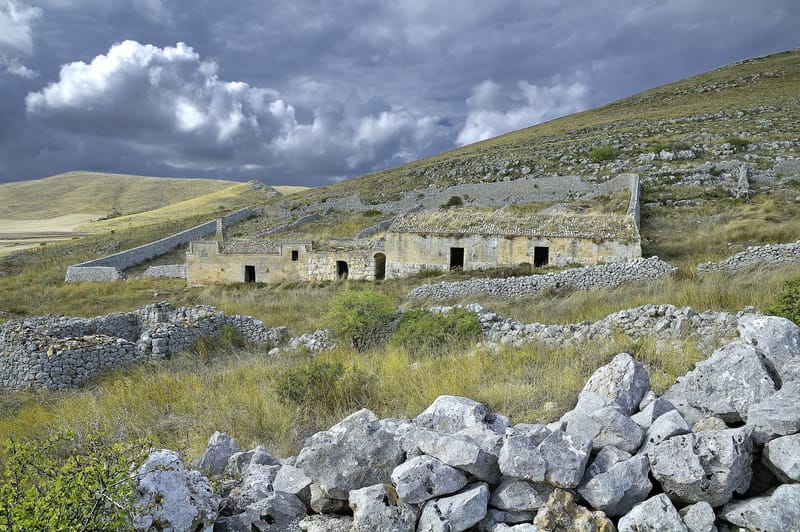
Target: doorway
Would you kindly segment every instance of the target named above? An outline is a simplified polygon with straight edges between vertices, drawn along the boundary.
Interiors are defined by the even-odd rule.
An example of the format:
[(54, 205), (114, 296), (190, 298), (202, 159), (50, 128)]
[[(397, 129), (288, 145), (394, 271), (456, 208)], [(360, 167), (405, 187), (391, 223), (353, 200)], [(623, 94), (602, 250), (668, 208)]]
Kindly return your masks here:
[(460, 247), (450, 247), (450, 270), (463, 269), (464, 265), (464, 248)]
[(385, 254), (381, 253), (377, 253), (374, 257), (375, 265), (375, 270), (374, 274), (376, 280), (381, 280), (385, 278), (386, 258)]
[(244, 265), (244, 282), (256, 282), (256, 277), (255, 266), (251, 265)]
[(534, 267), (539, 267), (547, 265), (549, 261), (549, 247), (544, 247), (536, 246), (534, 249)]
[(349, 270), (348, 265), (346, 261), (336, 261), (336, 271), (337, 279), (344, 280), (348, 278)]

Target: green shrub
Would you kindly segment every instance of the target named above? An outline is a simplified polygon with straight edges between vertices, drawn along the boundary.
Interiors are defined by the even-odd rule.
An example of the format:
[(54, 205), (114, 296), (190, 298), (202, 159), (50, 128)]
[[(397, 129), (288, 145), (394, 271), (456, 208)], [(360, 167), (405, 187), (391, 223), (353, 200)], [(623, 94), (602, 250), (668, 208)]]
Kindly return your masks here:
[(726, 138), (725, 141), (726, 143), (730, 144), (733, 151), (738, 152), (746, 151), (750, 143), (750, 141), (744, 138), (732, 136)]
[(391, 299), (382, 293), (371, 289), (358, 291), (348, 289), (339, 292), (332, 298), (329, 309), (324, 318), (324, 324), (333, 330), (337, 338), (350, 343), (360, 351), (364, 351), (375, 344), (377, 339), (382, 337), (393, 320), (395, 313), (395, 308)]
[(96, 431), (81, 439), (73, 432), (61, 432), (42, 442), (7, 442), (1, 452), (6, 461), (0, 477), (0, 531), (27, 530), (115, 530), (130, 529), (135, 485), (131, 472), (143, 462), (153, 442), (110, 443), (103, 432)]
[(603, 145), (593, 148), (589, 153), (589, 157), (590, 161), (594, 163), (598, 163), (615, 159), (619, 155), (619, 151), (612, 146), (608, 145)]
[(787, 318), (800, 326), (800, 278), (786, 281), (782, 290), (775, 298), (773, 303), (768, 310), (769, 313)]
[(421, 309), (406, 312), (400, 320), (391, 338), (392, 345), (405, 347), (408, 351), (423, 350), (431, 350), (438, 351), (449, 346), (466, 344), (475, 342), (480, 338), (481, 330), (479, 322), (475, 314), (465, 309), (456, 307), (445, 313), (436, 313)]
[(281, 400), (292, 402), (312, 412), (322, 410), (330, 412), (361, 406), (366, 403), (374, 379), (364, 371), (354, 366), (346, 368), (341, 362), (324, 362), (313, 360), (307, 363), (285, 370), (276, 383), (276, 393)]
[(439, 206), (442, 209), (448, 209), (452, 207), (459, 207), (463, 205), (463, 202), (460, 196), (453, 195), (449, 198), (447, 202)]
[(365, 210), (362, 214), (363, 217), (374, 217), (381, 216), (381, 211), (376, 209), (367, 209), (369, 210)]

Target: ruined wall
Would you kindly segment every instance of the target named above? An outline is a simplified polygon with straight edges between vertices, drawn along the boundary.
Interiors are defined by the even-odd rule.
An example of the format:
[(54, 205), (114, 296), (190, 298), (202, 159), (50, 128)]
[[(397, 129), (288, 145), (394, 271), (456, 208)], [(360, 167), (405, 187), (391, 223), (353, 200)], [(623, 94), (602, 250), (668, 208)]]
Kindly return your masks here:
[(376, 279), (375, 252), (371, 251), (344, 251), (316, 252), (308, 258), (308, 279), (312, 281), (334, 281), (339, 279), (337, 262), (342, 261), (346, 263), (348, 272), (346, 278), (353, 280), (365, 280), (372, 281)]
[[(246, 266), (254, 266), (255, 282), (276, 283), (287, 281), (308, 279), (308, 263), (311, 246), (309, 242), (266, 243), (262, 249), (240, 249), (239, 243), (233, 242), (221, 243), (217, 241), (194, 241), (186, 255), (187, 277), (187, 285), (192, 286), (199, 286), (211, 284), (245, 283)], [(297, 260), (293, 260), (292, 251), (297, 251)], [(225, 245), (226, 251), (220, 248)], [(266, 244), (272, 247), (267, 248)]]
[(425, 270), (449, 270), (451, 248), (464, 248), (464, 270), (498, 267), (508, 267), (525, 263), (535, 264), (535, 247), (548, 247), (548, 265), (565, 266), (572, 264), (591, 265), (607, 262), (625, 262), (642, 256), (639, 241), (627, 243), (608, 241), (597, 242), (587, 238), (534, 238), (526, 236), (493, 236), (471, 235), (454, 236), (407, 233), (388, 233), (386, 239), (387, 277), (392, 278), (413, 274)]
[(710, 272), (730, 272), (758, 265), (766, 264), (788, 266), (800, 264), (800, 241), (793, 243), (779, 244), (760, 246), (752, 246), (739, 253), (719, 262), (709, 262), (698, 265), (697, 270), (698, 274)]

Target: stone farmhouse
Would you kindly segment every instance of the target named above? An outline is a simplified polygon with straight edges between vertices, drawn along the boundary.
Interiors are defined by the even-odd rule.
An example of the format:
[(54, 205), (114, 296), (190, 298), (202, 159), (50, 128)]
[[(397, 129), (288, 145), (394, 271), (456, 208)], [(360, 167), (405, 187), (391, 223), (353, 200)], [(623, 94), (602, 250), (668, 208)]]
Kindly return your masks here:
[(214, 239), (192, 241), (186, 256), (186, 273), (189, 286), (246, 282), (277, 283), (287, 281), (333, 281), (341, 279), (376, 280), (406, 276), (426, 270), (475, 269), (518, 266), (527, 263), (535, 267), (548, 266), (588, 265), (629, 261), (642, 256), (638, 222), (639, 202), (639, 178), (632, 180), (630, 205), (626, 214), (560, 214), (516, 216), (505, 213), (503, 208), (494, 211), (466, 207), (448, 210), (432, 210), (402, 214), (395, 218), (383, 235), (371, 238), (320, 242), (312, 241), (226, 240), (219, 229)]

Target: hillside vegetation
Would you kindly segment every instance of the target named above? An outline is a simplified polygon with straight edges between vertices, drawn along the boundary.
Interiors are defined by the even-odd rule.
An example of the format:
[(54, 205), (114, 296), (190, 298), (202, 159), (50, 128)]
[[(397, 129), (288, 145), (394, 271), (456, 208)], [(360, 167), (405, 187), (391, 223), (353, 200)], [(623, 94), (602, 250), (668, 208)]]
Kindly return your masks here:
[[(511, 179), (521, 176), (577, 175), (600, 181), (624, 172), (638, 172), (643, 181), (642, 236), (645, 255), (658, 255), (681, 268), (677, 276), (661, 282), (580, 293), (547, 293), (519, 302), (483, 296), (468, 300), (523, 322), (569, 323), (599, 319), (609, 313), (649, 302), (735, 312), (749, 305), (768, 312), (789, 281), (800, 277), (800, 268), (758, 268), (732, 275), (695, 276), (696, 263), (728, 257), (746, 246), (800, 240), (800, 52), (795, 51), (747, 61), (651, 90), (590, 111), (566, 117), (361, 178), (271, 199), (229, 184), (179, 204), (128, 218), (124, 216), (102, 222), (103, 231), (75, 241), (50, 245), (0, 260), (0, 320), (47, 313), (91, 316), (168, 300), (175, 306), (203, 303), (217, 306), (227, 312), (254, 315), (269, 325), (287, 325), (294, 336), (319, 328), (341, 291), (375, 288), (399, 308), (420, 306), (403, 298), (412, 287), (434, 280), (458, 280), (467, 272), (419, 276), (376, 284), (346, 283), (187, 288), (183, 281), (133, 279), (124, 282), (68, 285), (62, 283), (66, 266), (100, 256), (110, 241), (126, 249), (198, 223), (220, 211), (261, 202), (280, 204), (288, 213), (321, 212), (324, 199), (358, 193), (367, 202), (378, 203), (398, 198), (406, 191), (450, 184)], [(42, 438), (67, 426), (85, 434), (100, 424), (117, 440), (152, 434), (162, 445), (198, 453), (213, 430), (228, 430), (244, 448), (262, 443), (279, 455), (296, 451), (305, 436), (330, 425), (358, 407), (369, 407), (381, 417), (416, 415), (439, 394), (466, 395), (511, 416), (514, 422), (551, 421), (570, 406), (591, 371), (623, 350), (648, 364), (660, 389), (709, 354), (684, 341), (668, 349), (621, 335), (585, 349), (549, 348), (535, 344), (495, 351), (455, 341), (433, 346), (390, 345), (360, 352), (345, 344), (319, 357), (301, 351), (273, 357), (232, 340), (201, 343), (177, 359), (109, 374), (75, 391), (0, 394), (0, 433), (16, 438)], [(379, 221), (366, 212), (355, 215), (336, 211), (295, 231), (292, 235), (343, 237)], [(282, 383), (294, 377), (307, 384), (308, 401), (294, 401)], [(737, 194), (737, 176), (743, 167), (751, 173), (750, 190)]]

